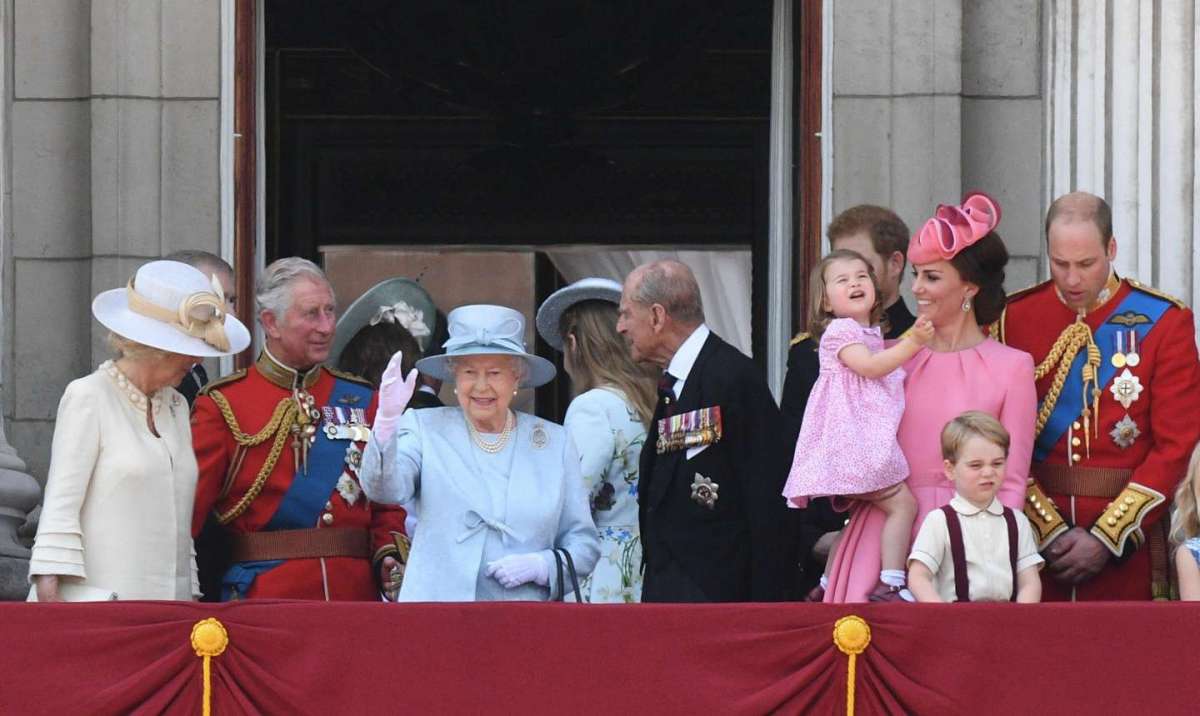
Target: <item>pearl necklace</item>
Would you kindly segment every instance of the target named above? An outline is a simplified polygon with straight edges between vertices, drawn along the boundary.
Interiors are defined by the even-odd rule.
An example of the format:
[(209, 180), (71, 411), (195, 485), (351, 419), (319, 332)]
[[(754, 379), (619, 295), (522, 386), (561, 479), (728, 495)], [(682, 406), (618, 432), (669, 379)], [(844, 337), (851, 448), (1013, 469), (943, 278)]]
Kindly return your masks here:
[(469, 419), (464, 415), (471, 438), (475, 445), (485, 452), (490, 454), (494, 454), (498, 453), (504, 449), (511, 436), (515, 423), (515, 418), (511, 412), (509, 412), (506, 419), (505, 426), (503, 430), (495, 441), (491, 442), (484, 440), (481, 434), (474, 426)]
[[(144, 393), (138, 388), (122, 373), (113, 360), (107, 360), (101, 367), (117, 385), (133, 406), (141, 412), (146, 412), (148, 401)], [(160, 404), (160, 401), (157, 393), (152, 400), (153, 406), (156, 412)]]

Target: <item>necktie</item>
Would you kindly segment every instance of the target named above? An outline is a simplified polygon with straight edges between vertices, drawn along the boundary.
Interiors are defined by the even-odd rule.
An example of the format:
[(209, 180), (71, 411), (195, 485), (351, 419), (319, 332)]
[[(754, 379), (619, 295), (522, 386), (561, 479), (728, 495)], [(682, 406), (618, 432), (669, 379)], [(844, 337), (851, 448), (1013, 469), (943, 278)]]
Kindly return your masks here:
[(674, 415), (676, 399), (674, 392), (674, 386), (677, 379), (668, 372), (664, 371), (658, 382), (658, 393), (660, 402), (664, 405), (662, 413), (663, 417), (670, 417)]

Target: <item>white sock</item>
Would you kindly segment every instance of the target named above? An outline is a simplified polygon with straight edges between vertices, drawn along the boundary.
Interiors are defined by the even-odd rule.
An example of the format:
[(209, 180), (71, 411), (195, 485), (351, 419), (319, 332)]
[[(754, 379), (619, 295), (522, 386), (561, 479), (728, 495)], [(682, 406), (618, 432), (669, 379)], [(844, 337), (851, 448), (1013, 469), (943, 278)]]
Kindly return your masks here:
[(889, 570), (885, 569), (880, 572), (880, 580), (885, 584), (896, 587), (902, 587), (906, 586), (906, 576), (904, 570)]
[(823, 589), (829, 589), (829, 581), (827, 576), (823, 574), (820, 578), (819, 582), (819, 586)]

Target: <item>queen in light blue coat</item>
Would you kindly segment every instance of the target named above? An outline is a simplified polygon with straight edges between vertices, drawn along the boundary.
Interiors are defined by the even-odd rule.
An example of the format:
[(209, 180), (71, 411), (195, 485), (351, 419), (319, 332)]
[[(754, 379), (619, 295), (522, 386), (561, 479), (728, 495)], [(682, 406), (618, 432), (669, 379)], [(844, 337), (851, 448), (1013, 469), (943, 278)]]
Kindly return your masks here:
[[(479, 305), (458, 307), (447, 316), (450, 337), (444, 354), (423, 359), (406, 378), (402, 378), (398, 353), (381, 379), (379, 410), (359, 474), (364, 491), (373, 501), (396, 504), (419, 497), (422, 521), (414, 539), (398, 600), (403, 601), (547, 600), (560, 598), (568, 585), (559, 584), (554, 550), (568, 553), (581, 580), (592, 571), (599, 554), (598, 540), (580, 473), (579, 457), (561, 425), (509, 409), (518, 388), (540, 386), (555, 377), (552, 363), (524, 351), (524, 318), (519, 312), (499, 306)], [(404, 412), (415, 386), (416, 370), (453, 382), (459, 406)]]

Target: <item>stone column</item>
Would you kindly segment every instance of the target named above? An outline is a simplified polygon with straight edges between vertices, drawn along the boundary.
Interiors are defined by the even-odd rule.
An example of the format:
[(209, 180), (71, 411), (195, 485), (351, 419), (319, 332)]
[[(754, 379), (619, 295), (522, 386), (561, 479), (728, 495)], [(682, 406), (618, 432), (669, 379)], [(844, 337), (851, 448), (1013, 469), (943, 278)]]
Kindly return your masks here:
[(29, 512), (40, 503), (41, 489), (37, 481), (25, 471), (25, 464), (9, 444), (0, 421), (0, 600), (23, 599), (28, 591), (27, 579), (30, 551), (18, 537), (17, 530), (24, 523)]

